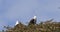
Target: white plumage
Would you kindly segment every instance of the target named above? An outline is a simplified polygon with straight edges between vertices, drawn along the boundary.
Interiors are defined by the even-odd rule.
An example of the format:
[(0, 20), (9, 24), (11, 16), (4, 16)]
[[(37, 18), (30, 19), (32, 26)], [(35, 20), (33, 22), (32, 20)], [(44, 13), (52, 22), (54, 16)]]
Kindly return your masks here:
[(19, 24), (18, 20), (17, 20), (15, 25)]
[(33, 19), (36, 19), (38, 17), (34, 16)]

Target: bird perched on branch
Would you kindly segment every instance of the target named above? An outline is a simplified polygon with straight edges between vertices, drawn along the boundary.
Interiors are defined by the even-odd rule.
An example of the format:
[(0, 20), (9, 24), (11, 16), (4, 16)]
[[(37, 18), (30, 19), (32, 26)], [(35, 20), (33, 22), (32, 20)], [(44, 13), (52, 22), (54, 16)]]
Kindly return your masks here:
[(30, 19), (29, 25), (32, 24), (36, 24), (37, 18), (35, 15), (31, 20)]

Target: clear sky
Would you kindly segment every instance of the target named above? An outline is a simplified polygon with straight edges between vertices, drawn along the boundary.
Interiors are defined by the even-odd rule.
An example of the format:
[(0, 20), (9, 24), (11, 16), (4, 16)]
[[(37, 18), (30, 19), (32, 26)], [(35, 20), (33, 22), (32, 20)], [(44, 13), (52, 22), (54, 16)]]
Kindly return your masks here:
[(41, 21), (47, 20), (52, 18), (57, 21), (60, 21), (60, 8), (59, 10), (60, 4), (60, 0), (0, 0), (0, 30), (4, 28), (1, 26), (8, 25), (12, 25), (10, 26), (14, 25), (17, 20), (21, 21), (21, 22), (26, 24), (26, 22), (27, 22), (35, 15), (36, 15), (38, 20), (37, 22), (38, 24), (40, 20)]

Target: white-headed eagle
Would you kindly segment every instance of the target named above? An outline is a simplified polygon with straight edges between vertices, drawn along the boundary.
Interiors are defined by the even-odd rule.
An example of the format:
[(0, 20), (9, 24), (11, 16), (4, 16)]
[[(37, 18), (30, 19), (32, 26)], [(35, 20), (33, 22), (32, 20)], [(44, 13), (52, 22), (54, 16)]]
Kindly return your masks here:
[(37, 18), (35, 15), (31, 20), (30, 19), (29, 25), (32, 24), (36, 24)]

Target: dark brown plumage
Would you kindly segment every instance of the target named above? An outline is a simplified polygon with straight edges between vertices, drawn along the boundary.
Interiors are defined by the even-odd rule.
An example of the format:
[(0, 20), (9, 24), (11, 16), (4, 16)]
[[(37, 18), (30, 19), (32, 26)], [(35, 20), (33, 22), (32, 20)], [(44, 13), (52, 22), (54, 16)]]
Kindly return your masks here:
[(30, 20), (29, 25), (32, 24), (36, 24), (37, 18), (36, 20), (36, 16), (34, 16), (33, 19)]

